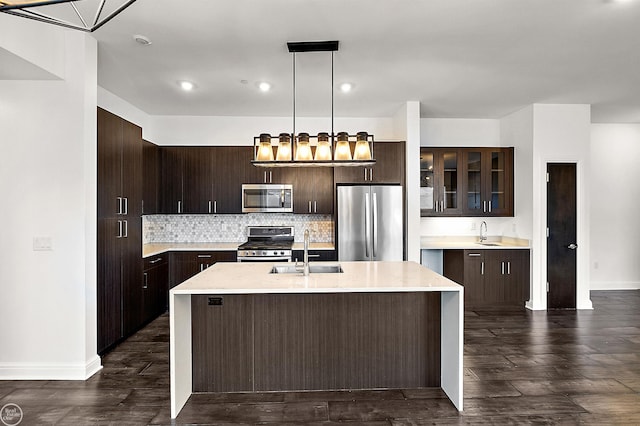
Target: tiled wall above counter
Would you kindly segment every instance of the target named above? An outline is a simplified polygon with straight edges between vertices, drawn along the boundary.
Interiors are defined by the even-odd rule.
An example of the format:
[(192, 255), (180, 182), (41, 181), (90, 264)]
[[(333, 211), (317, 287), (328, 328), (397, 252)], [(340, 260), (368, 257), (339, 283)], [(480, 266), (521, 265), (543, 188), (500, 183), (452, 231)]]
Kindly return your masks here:
[(243, 242), (247, 240), (246, 226), (295, 226), (295, 242), (302, 242), (305, 229), (310, 229), (310, 242), (333, 242), (334, 236), (334, 224), (331, 215), (316, 215), (265, 213), (254, 213), (256, 214), (220, 215), (155, 215), (143, 216), (143, 244), (158, 243), (218, 242)]

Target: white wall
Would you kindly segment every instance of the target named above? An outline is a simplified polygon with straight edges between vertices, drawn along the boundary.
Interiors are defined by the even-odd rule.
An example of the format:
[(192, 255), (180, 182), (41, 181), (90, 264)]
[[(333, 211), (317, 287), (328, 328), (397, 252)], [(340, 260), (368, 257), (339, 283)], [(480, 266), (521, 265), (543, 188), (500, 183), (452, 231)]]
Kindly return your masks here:
[[(37, 50), (45, 56), (54, 53), (63, 57), (48, 58), (46, 62), (63, 64), (61, 74), (64, 80), (34, 81), (0, 81), (0, 195), (6, 203), (0, 211), (0, 221), (3, 225), (3, 235), (0, 241), (0, 342), (0, 379), (85, 379), (100, 368), (100, 360), (96, 353), (96, 115), (97, 42), (89, 35), (40, 24), (35, 34), (31, 21), (13, 19), (11, 37), (0, 37), (0, 46), (17, 54)], [(33, 241), (36, 236), (50, 239), (53, 248), (49, 251), (33, 251)]]
[(577, 309), (592, 309), (589, 293), (590, 288), (589, 253), (590, 242), (589, 229), (590, 206), (589, 202), (590, 168), (590, 142), (591, 134), (590, 105), (560, 105), (534, 104), (533, 109), (533, 192), (534, 206), (533, 210), (532, 267), (533, 274), (531, 302), (528, 306), (532, 309), (546, 309), (546, 262), (547, 258), (546, 245), (546, 207), (547, 203), (546, 164), (552, 162), (575, 162), (577, 166), (577, 241), (578, 247), (577, 258)]
[(640, 289), (640, 222), (637, 217), (640, 206), (640, 168), (638, 164), (640, 157), (640, 124), (593, 124), (591, 128), (591, 153), (592, 163), (590, 179), (591, 213), (590, 234), (591, 238), (590, 255), (591, 290), (619, 289)]
[[(292, 132), (292, 117), (235, 117), (213, 116), (150, 116), (149, 132), (145, 132), (145, 139), (160, 145), (252, 145), (255, 137), (262, 133), (269, 133), (275, 136), (282, 132)], [(359, 131), (366, 131), (374, 136), (376, 141), (393, 140), (399, 140), (395, 134), (392, 118), (336, 118), (334, 124), (335, 132), (346, 131), (352, 134)], [(323, 131), (330, 131), (331, 127), (330, 118), (306, 118), (302, 117), (296, 119), (296, 132), (302, 131), (313, 134)]]
[(128, 121), (137, 125), (142, 128), (142, 132), (143, 139), (153, 141), (152, 139), (148, 139), (152, 136), (152, 121), (151, 116), (114, 94), (101, 87), (98, 86), (97, 91), (97, 104), (102, 108)]

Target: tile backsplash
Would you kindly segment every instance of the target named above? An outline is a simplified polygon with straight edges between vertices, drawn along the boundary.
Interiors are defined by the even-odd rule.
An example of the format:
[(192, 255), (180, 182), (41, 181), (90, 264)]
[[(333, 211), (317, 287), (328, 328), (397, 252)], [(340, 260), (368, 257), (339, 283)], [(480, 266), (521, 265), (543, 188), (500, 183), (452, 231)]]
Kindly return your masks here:
[(312, 215), (265, 213), (254, 213), (250, 214), (226, 215), (157, 215), (143, 216), (143, 243), (171, 243), (202, 242), (244, 242), (247, 238), (246, 226), (294, 226), (295, 241), (299, 242), (303, 241), (304, 230), (308, 228), (311, 232), (310, 237), (311, 242), (333, 242), (334, 236), (334, 224), (331, 215)]

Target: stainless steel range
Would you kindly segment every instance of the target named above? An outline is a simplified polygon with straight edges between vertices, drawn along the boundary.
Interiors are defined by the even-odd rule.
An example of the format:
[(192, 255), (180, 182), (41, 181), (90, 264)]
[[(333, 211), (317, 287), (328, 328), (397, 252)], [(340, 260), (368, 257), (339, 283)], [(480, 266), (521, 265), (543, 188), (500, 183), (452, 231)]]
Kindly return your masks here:
[(273, 262), (290, 262), (292, 259), (292, 247), (294, 239), (294, 228), (286, 226), (276, 227), (257, 226), (255, 227), (247, 227), (248, 241), (238, 246), (237, 255), (238, 262), (258, 261)]

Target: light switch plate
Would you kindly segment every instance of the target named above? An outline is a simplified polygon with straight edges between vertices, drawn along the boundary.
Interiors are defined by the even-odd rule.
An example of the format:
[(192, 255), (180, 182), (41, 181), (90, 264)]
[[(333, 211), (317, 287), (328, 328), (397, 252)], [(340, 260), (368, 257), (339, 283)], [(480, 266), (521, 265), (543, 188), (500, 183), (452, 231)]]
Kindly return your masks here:
[(36, 251), (53, 251), (53, 247), (52, 238), (50, 237), (43, 236), (33, 237), (33, 250)]

